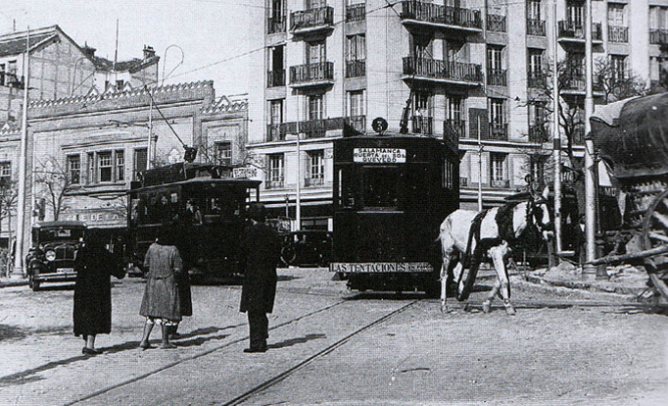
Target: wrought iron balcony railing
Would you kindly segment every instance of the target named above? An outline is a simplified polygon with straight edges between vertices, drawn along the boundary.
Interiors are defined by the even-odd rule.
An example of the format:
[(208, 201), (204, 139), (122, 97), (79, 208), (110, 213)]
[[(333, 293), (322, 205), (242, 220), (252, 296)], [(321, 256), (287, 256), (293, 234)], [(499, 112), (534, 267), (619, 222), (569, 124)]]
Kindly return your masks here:
[(329, 82), (334, 80), (334, 64), (331, 62), (322, 62), (320, 63), (309, 64), (294, 66), (290, 67), (290, 84), (295, 85), (306, 84), (316, 82)]
[(546, 28), (544, 20), (532, 19), (527, 19), (527, 34), (535, 36), (546, 36)]
[(284, 179), (279, 179), (281, 180), (268, 180), (264, 181), (265, 189), (272, 189), (283, 188), (284, 186)]
[(267, 141), (285, 141), (288, 134), (295, 136), (302, 133), (307, 138), (321, 138), (327, 136), (327, 131), (344, 130), (348, 127), (354, 132), (364, 133), (366, 129), (366, 116), (353, 116), (344, 118), (343, 117), (312, 120), (297, 122), (291, 122), (268, 125), (267, 134)]
[[(558, 22), (558, 37), (562, 39), (572, 39), (585, 40), (585, 35), (584, 26), (571, 21), (563, 20)], [(602, 28), (601, 23), (592, 23), (592, 40), (597, 41), (602, 41)]]
[(488, 31), (499, 32), (506, 32), (506, 17), (502, 15), (488, 14), (487, 17), (487, 21), (486, 26)]
[(284, 70), (269, 71), (268, 74), (268, 82), (267, 87), (272, 87), (285, 86), (286, 82), (285, 81), (285, 70), (283, 69)]
[(542, 123), (538, 122), (530, 125), (528, 134), (529, 142), (536, 143), (543, 143), (549, 141), (549, 136), (548, 132), (546, 128), (546, 123)]
[(444, 121), (444, 130), (443, 128), (444, 139), (449, 140), (456, 145), (458, 144), (460, 138), (464, 137), (466, 133), (466, 122), (463, 120), (456, 120), (448, 119)]
[(334, 11), (333, 7), (321, 7), (307, 10), (292, 12), (290, 22), (290, 31), (308, 30), (321, 27), (325, 28), (333, 26), (333, 19)]
[(541, 72), (529, 72), (527, 78), (527, 83), (529, 88), (540, 89), (547, 89), (547, 79), (546, 75)]
[(477, 83), (482, 82), (482, 70), (480, 65), (460, 62), (452, 62), (425, 58), (405, 57), (403, 60), (403, 75), (411, 75), (422, 78), (472, 82)]
[(360, 4), (348, 5), (346, 8), (346, 22), (350, 22), (361, 21), (365, 20), (366, 16), (366, 7), (364, 3)]
[(608, 26), (608, 41), (618, 43), (628, 43), (628, 27), (620, 26)]
[(505, 189), (510, 187), (510, 181), (507, 179), (492, 179), (490, 185), (493, 188), (501, 188)]
[(488, 70), (487, 75), (487, 84), (495, 86), (507, 86), (507, 70)]
[(668, 30), (662, 29), (653, 29), (651, 30), (650, 31), (650, 43), (653, 44), (658, 44), (663, 45), (668, 44)]
[(361, 77), (365, 76), (366, 72), (366, 67), (365, 60), (352, 60), (350, 61), (346, 61), (346, 78)]
[(305, 177), (304, 182), (305, 186), (309, 187), (310, 186), (321, 186), (325, 184), (323, 174), (319, 174), (322, 176), (309, 177)]
[(400, 15), (402, 19), (409, 19), (427, 23), (438, 24), (466, 28), (482, 29), (482, 21), (480, 11), (456, 7), (446, 6), (418, 1), (402, 1), (402, 10)]
[(489, 140), (498, 140), (507, 141), (508, 137), (507, 128), (507, 123), (489, 123), (489, 129), (488, 138), (482, 138)]
[(412, 132), (416, 134), (420, 134), (431, 135), (433, 134), (433, 117), (414, 116), (411, 117), (412, 125)]
[(284, 15), (280, 16), (269, 17), (267, 23), (268, 21), (268, 34), (272, 34), (276, 33), (285, 32), (286, 30), (286, 23), (287, 19)]

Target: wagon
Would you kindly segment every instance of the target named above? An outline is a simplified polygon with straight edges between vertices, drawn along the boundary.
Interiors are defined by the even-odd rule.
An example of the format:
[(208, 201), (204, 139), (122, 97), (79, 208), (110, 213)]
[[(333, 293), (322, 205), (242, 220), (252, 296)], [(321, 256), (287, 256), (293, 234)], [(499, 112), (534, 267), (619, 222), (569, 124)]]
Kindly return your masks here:
[(668, 93), (626, 99), (606, 106), (598, 107), (591, 119), (593, 141), (601, 157), (611, 166), (614, 178), (619, 184), (622, 195), (626, 195), (622, 229), (621, 232), (626, 234), (624, 252), (616, 252), (591, 263), (596, 264), (625, 262), (643, 264), (649, 276), (657, 301), (662, 295), (663, 301), (668, 302), (668, 105)]

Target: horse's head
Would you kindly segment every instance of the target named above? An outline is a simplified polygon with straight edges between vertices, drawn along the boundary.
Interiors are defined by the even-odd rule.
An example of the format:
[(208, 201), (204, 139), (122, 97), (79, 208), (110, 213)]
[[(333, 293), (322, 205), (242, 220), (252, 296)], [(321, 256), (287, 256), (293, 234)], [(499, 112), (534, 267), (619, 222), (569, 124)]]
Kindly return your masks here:
[(541, 195), (532, 192), (529, 202), (527, 215), (541, 234), (546, 241), (552, 233), (553, 224), (552, 223), (548, 206), (549, 189), (547, 186)]

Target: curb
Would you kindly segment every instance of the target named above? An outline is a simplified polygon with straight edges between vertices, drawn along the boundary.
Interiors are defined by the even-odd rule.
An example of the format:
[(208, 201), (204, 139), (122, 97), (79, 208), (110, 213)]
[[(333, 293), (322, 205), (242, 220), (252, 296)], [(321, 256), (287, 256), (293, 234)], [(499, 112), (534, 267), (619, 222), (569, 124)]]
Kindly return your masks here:
[(14, 280), (10, 279), (3, 279), (5, 280), (0, 280), (0, 288), (15, 286), (23, 286), (28, 285), (28, 280), (26, 279), (18, 279)]

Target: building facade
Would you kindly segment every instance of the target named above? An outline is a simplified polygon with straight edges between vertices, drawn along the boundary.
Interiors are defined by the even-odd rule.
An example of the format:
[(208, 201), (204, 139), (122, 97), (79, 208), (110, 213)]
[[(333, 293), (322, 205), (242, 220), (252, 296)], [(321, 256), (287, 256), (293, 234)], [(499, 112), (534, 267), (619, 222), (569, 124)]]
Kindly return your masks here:
[[(570, 135), (575, 155), (583, 156), (585, 77), (584, 1), (556, 0), (556, 14), (552, 1), (456, 0), (410, 1), (360, 0), (266, 0), (266, 12), (255, 23), (264, 25), (264, 35), (256, 40), (266, 49), (249, 67), (255, 77), (265, 77), (263, 82), (249, 87), (251, 104), (248, 150), (262, 166), (263, 195), (277, 215), (294, 206), (299, 189), (303, 228), (326, 228), (331, 199), (332, 165), (332, 140), (347, 132), (372, 134), (371, 121), (378, 116), (387, 119), (390, 133), (399, 133), (403, 127), (417, 137), (458, 137), (462, 156), (460, 173), (462, 207), (477, 207), (478, 184), (482, 184), (484, 206), (500, 204), (507, 196), (526, 186), (525, 176), (530, 172), (540, 177), (545, 170), (545, 158), (553, 147), (549, 96), (551, 64), (555, 57), (559, 64), (560, 102), (572, 112)], [(668, 42), (668, 1), (662, 0), (594, 1), (592, 35), (596, 77), (605, 70), (613, 82), (634, 77), (645, 87), (665, 81), (665, 46)], [(594, 86), (595, 103), (610, 101), (612, 90)]]

